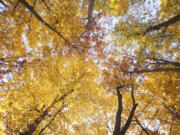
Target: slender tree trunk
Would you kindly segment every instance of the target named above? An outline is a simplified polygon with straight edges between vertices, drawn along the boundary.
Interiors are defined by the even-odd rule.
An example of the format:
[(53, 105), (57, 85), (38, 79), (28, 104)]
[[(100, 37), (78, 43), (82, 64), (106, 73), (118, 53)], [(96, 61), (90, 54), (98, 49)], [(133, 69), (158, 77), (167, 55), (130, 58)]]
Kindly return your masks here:
[(93, 19), (92, 14), (93, 16), (94, 4), (94, 0), (89, 0), (88, 11), (88, 22), (86, 26), (88, 30), (89, 28), (89, 31), (92, 27)]
[(116, 88), (118, 99), (118, 110), (116, 114), (115, 128), (113, 134), (114, 135), (118, 135), (120, 133), (121, 127), (121, 121), (122, 107), (122, 96), (119, 90), (119, 89), (123, 87), (118, 87)]
[(113, 135), (124, 135), (127, 131), (130, 125), (135, 112), (136, 108), (138, 104), (135, 103), (135, 100), (133, 92), (134, 88), (135, 87), (132, 87), (131, 96), (132, 96), (133, 104), (133, 108), (131, 110), (127, 120), (124, 126), (121, 128), (121, 122), (122, 106), (122, 96), (119, 90), (119, 89), (124, 87), (121, 86), (119, 87), (116, 88), (116, 89), (118, 97), (118, 110), (116, 116), (115, 127), (113, 133)]

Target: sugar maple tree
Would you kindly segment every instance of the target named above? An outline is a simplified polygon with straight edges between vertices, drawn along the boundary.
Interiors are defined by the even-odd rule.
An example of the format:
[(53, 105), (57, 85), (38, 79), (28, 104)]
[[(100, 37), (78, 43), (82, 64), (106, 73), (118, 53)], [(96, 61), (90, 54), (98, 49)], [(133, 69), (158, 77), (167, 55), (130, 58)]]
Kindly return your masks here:
[[(60, 0), (0, 0), (0, 26), (1, 31), (0, 36), (0, 93), (1, 97), (0, 108), (0, 130), (1, 134), (20, 134), (24, 135), (41, 134), (69, 134), (73, 135), (86, 134), (98, 135), (111, 134), (115, 135), (134, 134), (160, 135), (163, 134), (180, 134), (178, 124), (180, 119), (179, 96), (179, 81), (180, 63), (179, 56), (180, 32), (180, 4), (178, 0), (171, 1), (165, 0), (161, 0), (153, 7), (157, 7), (155, 16), (146, 11), (141, 14), (135, 14), (139, 7), (146, 7), (147, 3), (143, 1), (119, 0), (102, 1), (98, 0), (74, 0), (70, 1)], [(114, 26), (109, 26), (110, 22), (113, 18), (119, 22)]]

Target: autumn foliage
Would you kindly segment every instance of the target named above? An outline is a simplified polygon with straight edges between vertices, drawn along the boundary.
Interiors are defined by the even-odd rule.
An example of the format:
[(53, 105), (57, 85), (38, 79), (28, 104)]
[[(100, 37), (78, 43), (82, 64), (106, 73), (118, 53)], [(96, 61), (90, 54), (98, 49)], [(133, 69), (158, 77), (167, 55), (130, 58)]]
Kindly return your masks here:
[(0, 134), (9, 135), (84, 135), (125, 135), (180, 135), (180, 59), (180, 0), (103, 0), (0, 0)]

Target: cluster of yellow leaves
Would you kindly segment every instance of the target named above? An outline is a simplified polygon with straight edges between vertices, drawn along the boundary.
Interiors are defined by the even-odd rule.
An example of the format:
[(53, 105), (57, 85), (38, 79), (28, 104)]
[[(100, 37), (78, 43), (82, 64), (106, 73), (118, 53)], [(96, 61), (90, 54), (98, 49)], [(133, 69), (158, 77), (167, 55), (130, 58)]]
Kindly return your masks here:
[[(1, 110), (3, 111), (1, 117), (4, 120), (9, 119), (4, 123), (8, 126), (6, 131), (13, 133), (17, 133), (21, 130), (24, 131), (27, 124), (33, 123), (34, 121), (41, 113), (34, 109), (35, 107), (40, 111), (43, 107), (46, 108), (50, 105), (57, 95), (61, 96), (72, 89), (75, 91), (70, 95), (66, 95), (68, 96), (64, 103), (69, 103), (70, 105), (67, 110), (65, 114), (69, 120), (67, 121), (71, 121), (71, 117), (74, 115), (74, 111), (78, 113), (81, 112), (82, 114), (78, 116), (77, 120), (78, 119), (83, 116), (83, 113), (87, 115), (85, 110), (92, 110), (91, 107), (90, 102), (92, 102), (92, 98), (95, 93), (98, 93), (98, 84), (93, 80), (98, 77), (97, 70), (91, 61), (88, 62), (83, 60), (82, 56), (78, 55), (70, 57), (71, 56), (65, 57), (53, 56), (47, 61), (43, 61), (39, 63), (39, 65), (36, 64), (33, 69), (28, 67), (29, 68), (23, 68), (22, 73), (13, 76), (13, 80), (7, 85), (11, 85), (11, 89), (6, 98), (1, 103)], [(52, 112), (56, 112), (61, 102), (52, 108)], [(40, 125), (39, 129), (43, 128)], [(48, 117), (47, 120), (43, 120), (48, 122)], [(7, 114), (3, 114), (4, 111)], [(60, 128), (65, 128), (64, 126)]]
[(161, 9), (160, 12), (162, 15), (163, 16), (170, 16), (174, 14), (178, 14), (180, 12), (178, 11), (180, 7), (179, 4), (180, 6), (180, 1), (178, 0), (160, 0), (161, 5)]
[(95, 9), (99, 11), (102, 10), (102, 13), (105, 14), (109, 14), (110, 16), (113, 15), (117, 15), (117, 16), (125, 12), (125, 10), (126, 12), (129, 5), (129, 1), (127, 0), (116, 0), (102, 1), (98, 0), (96, 1), (95, 2)]

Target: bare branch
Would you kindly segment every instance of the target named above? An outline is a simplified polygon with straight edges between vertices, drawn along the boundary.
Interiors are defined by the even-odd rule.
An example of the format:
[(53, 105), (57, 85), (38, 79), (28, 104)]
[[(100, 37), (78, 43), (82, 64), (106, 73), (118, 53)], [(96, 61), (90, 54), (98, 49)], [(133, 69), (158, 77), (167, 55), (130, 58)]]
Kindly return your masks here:
[(1, 0), (0, 1), (0, 3), (4, 6), (8, 8), (10, 7)]
[(174, 62), (166, 60), (159, 59), (155, 58), (149, 58), (157, 62), (157, 64), (166, 65), (179, 66), (180, 66), (180, 63), (178, 62)]
[(157, 114), (158, 114), (159, 110), (160, 109), (157, 109), (152, 118), (148, 124), (146, 128), (148, 128), (148, 127), (154, 119)]
[(123, 72), (132, 74), (136, 74), (147, 73), (160, 72), (180, 72), (180, 68), (159, 68), (155, 69), (148, 69), (138, 70), (130, 72), (123, 71)]
[(118, 135), (120, 133), (121, 127), (121, 121), (122, 107), (122, 96), (119, 90), (119, 89), (124, 87), (121, 86), (116, 88), (118, 99), (118, 110), (116, 114), (115, 128), (114, 129), (113, 135)]
[(45, 6), (49, 11), (52, 11), (45, 1), (46, 0), (41, 0)]
[(167, 21), (164, 22), (157, 25), (152, 26), (148, 28), (145, 30), (145, 34), (147, 34), (149, 32), (156, 30), (160, 30), (160, 28), (165, 27), (166, 28), (171, 25), (179, 21), (180, 21), (180, 15), (178, 15), (172, 18)]
[(113, 135), (124, 135), (128, 129), (132, 121), (132, 119), (134, 115), (136, 108), (136, 107), (139, 105), (135, 103), (134, 92), (134, 87), (132, 83), (132, 79), (130, 74), (131, 85), (132, 89), (131, 91), (131, 95), (133, 102), (133, 106), (131, 110), (127, 120), (125, 124), (122, 128), (121, 130), (121, 122), (122, 106), (122, 95), (120, 93), (119, 89), (123, 87), (121, 86), (116, 88), (117, 93), (118, 97), (118, 110), (116, 116), (115, 128), (114, 129)]
[(131, 122), (132, 122), (132, 119), (134, 115), (136, 108), (136, 107), (139, 105), (135, 103), (134, 92), (134, 87), (132, 83), (132, 79), (130, 74), (131, 86), (132, 87), (131, 94), (133, 102), (133, 107), (130, 112), (128, 119), (125, 124), (120, 133), (122, 135), (124, 135), (129, 127)]
[(88, 22), (86, 27), (88, 28), (86, 29), (91, 29), (93, 21), (93, 17), (92, 17), (94, 6), (94, 0), (89, 0), (88, 11)]
[(134, 116), (135, 120), (137, 123), (147, 135), (150, 135), (147, 130), (140, 122), (137, 118), (138, 117)]
[(124, 135), (129, 127), (133, 117), (135, 111), (137, 106), (139, 105), (137, 104), (135, 104), (132, 109), (129, 115), (128, 119), (125, 124), (123, 128), (120, 133), (122, 135)]

